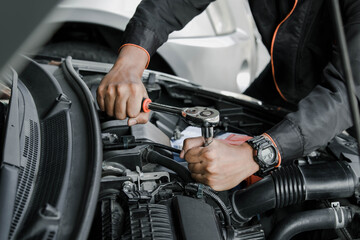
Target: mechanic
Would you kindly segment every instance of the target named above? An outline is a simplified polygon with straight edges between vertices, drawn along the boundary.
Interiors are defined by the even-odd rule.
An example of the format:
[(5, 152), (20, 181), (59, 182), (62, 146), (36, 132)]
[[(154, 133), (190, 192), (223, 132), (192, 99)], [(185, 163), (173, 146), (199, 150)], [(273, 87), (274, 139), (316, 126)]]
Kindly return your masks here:
[[(186, 159), (193, 178), (212, 187), (216, 190), (226, 190), (235, 186), (249, 176), (257, 172), (261, 174), (293, 159), (306, 155), (329, 142), (335, 135), (352, 126), (352, 122), (340, 59), (332, 30), (332, 23), (330, 9), (330, 1), (322, 0), (311, 1), (307, 0), (251, 0), (249, 2), (254, 18), (263, 41), (271, 55), (270, 63), (245, 93), (267, 103), (285, 106), (293, 106), (297, 108), (271, 129), (239, 146), (230, 145), (215, 139), (209, 146), (203, 147), (204, 139), (200, 137), (185, 140), (181, 156)], [(129, 116), (128, 124), (147, 123), (150, 114), (139, 111), (142, 99), (148, 97), (146, 90), (141, 81), (142, 73), (149, 63), (150, 57), (165, 42), (172, 31), (181, 29), (193, 18), (204, 10), (212, 0), (143, 0), (127, 26), (119, 56), (110, 72), (104, 77), (97, 91), (97, 98), (100, 108), (110, 115), (122, 120)], [(344, 22), (344, 26), (356, 88), (356, 95), (360, 98), (360, 0), (340, 0)]]

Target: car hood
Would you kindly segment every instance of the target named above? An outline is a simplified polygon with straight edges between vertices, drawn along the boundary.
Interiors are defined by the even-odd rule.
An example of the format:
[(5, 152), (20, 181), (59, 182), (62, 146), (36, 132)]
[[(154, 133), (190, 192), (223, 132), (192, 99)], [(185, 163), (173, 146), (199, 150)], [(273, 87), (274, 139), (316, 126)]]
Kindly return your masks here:
[(16, 53), (21, 52), (25, 52), (29, 49), (33, 49), (39, 46), (51, 36), (58, 26), (57, 24), (45, 25), (44, 20), (51, 12), (54, 7), (61, 1), (57, 0), (53, 0), (45, 1), (47, 0), (25, 1), (16, 0), (12, 1), (2, 1), (0, 4), (0, 26), (1, 31), (0, 46), (0, 73), (4, 70), (4, 66), (10, 64), (14, 66), (19, 66), (21, 63), (21, 58), (17, 57)]

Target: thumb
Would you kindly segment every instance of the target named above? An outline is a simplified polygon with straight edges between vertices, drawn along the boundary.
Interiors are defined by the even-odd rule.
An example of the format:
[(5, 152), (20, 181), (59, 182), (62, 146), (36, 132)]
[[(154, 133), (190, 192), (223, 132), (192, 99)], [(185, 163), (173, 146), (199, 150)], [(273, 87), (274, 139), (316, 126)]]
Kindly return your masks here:
[(202, 137), (195, 137), (193, 138), (189, 138), (184, 140), (183, 147), (183, 149), (180, 154), (180, 158), (184, 158), (184, 156), (189, 149), (196, 147), (202, 147), (204, 144), (204, 138)]
[(139, 115), (134, 118), (129, 118), (128, 123), (129, 126), (132, 126), (138, 124), (144, 124), (148, 122), (150, 114), (150, 112), (148, 113), (141, 112)]

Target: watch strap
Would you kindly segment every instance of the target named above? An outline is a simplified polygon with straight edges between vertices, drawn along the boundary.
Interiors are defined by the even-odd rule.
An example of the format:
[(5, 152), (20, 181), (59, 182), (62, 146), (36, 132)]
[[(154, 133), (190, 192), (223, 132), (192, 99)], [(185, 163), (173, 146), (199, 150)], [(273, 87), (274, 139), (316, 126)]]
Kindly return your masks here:
[(258, 157), (259, 150), (271, 147), (275, 150), (276, 157), (279, 162), (279, 156), (277, 147), (274, 145), (272, 141), (265, 136), (261, 135), (253, 138), (247, 141), (247, 142), (253, 149), (253, 156), (255, 161), (259, 166), (259, 171), (255, 174), (262, 177), (275, 168), (280, 164), (276, 164), (275, 166), (271, 166), (269, 165)]

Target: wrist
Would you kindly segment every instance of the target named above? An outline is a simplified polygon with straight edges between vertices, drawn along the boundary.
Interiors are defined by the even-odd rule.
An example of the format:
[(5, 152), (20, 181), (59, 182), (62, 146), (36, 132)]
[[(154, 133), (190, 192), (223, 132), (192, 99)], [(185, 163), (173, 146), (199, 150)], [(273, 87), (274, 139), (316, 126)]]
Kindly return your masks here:
[(249, 159), (248, 164), (249, 176), (259, 171), (260, 169), (260, 167), (256, 161), (255, 161), (253, 153), (253, 148), (246, 142), (245, 142), (240, 146), (243, 147), (245, 152), (246, 152), (247, 156), (246, 158)]
[(143, 70), (147, 68), (150, 61), (150, 56), (146, 49), (145, 49), (140, 46), (133, 44), (128, 43), (123, 45), (119, 48), (119, 56), (117, 61), (115, 62), (119, 62), (126, 63), (135, 67), (137, 67)]

